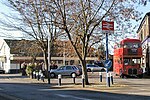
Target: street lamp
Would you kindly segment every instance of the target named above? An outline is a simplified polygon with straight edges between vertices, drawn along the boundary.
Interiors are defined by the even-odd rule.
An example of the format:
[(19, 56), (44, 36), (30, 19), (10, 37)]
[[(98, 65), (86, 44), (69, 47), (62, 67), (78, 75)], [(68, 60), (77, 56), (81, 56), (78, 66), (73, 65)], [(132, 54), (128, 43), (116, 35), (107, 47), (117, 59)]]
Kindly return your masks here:
[(50, 72), (49, 72), (51, 68), (50, 67), (50, 61), (51, 63), (50, 54), (50, 44), (51, 40), (50, 42), (51, 36), (50, 34), (48, 37), (48, 67), (47, 72), (48, 70), (47, 74), (48, 72), (48, 84), (50, 84)]
[(63, 42), (62, 41), (63, 47), (63, 64), (65, 67), (66, 63), (66, 58), (65, 55), (66, 57), (65, 53), (66, 55), (65, 49), (66, 51), (65, 47), (66, 49), (66, 41), (67, 39), (65, 34), (62, 38), (61, 36), (61, 38)]
[(65, 42), (64, 40), (63, 47), (64, 48), (63, 55), (63, 64), (65, 67)]

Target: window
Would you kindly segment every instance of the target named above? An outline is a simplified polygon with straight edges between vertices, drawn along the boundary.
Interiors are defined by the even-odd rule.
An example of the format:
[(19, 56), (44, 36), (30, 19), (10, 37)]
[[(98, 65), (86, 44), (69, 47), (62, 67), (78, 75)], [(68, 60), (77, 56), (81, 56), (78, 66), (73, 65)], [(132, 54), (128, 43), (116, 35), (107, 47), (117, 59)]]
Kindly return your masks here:
[(124, 59), (124, 65), (129, 65), (130, 59)]
[(136, 59), (132, 59), (132, 62), (135, 64), (140, 64), (141, 63), (141, 59), (140, 58), (138, 59), (137, 57)]
[(131, 59), (124, 59), (124, 65), (131, 65), (140, 64), (141, 63), (141, 59), (139, 58), (135, 58)]
[(62, 64), (64, 62), (62, 60), (58, 60), (58, 64)]
[(72, 66), (66, 66), (66, 70), (72, 70)]
[(140, 43), (136, 42), (138, 43), (126, 43), (124, 44), (124, 48), (139, 48), (140, 47)]
[(59, 70), (64, 70), (64, 67), (66, 66), (63, 66), (59, 67)]

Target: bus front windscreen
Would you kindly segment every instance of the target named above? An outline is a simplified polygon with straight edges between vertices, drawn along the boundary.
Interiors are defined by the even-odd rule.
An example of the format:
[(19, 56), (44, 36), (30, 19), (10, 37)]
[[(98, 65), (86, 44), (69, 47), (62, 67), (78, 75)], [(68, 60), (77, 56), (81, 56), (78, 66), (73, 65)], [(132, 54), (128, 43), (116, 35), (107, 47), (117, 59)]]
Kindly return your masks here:
[(126, 43), (124, 44), (124, 48), (139, 48), (140, 47), (140, 43), (136, 42), (138, 43)]

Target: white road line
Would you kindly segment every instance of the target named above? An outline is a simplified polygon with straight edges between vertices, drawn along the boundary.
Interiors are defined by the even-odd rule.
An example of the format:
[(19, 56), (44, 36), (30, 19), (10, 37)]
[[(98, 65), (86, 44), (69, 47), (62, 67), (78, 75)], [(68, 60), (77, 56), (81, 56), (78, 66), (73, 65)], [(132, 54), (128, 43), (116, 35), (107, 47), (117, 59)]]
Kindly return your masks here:
[(148, 90), (150, 89), (148, 89), (138, 89), (141, 90), (145, 90), (143, 91)]
[(1, 87), (0, 90), (3, 90)]
[(55, 94), (55, 95), (66, 98), (67, 97), (76, 99), (81, 100), (92, 100), (94, 99), (90, 99), (78, 97), (70, 95), (57, 94)]

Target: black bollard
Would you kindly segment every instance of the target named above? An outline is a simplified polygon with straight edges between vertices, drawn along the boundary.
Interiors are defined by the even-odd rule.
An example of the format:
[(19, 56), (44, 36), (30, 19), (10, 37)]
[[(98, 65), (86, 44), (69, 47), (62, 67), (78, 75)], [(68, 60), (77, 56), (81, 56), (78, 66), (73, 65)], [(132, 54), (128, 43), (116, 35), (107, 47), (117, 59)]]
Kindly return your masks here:
[(100, 78), (100, 82), (102, 82), (102, 72), (99, 72)]
[(33, 74), (33, 70), (31, 73), (31, 78), (33, 79), (34, 78)]
[(111, 83), (113, 84), (113, 76), (110, 72)]
[(94, 73), (94, 69), (92, 68), (91, 67), (92, 75)]
[(110, 76), (108, 72), (107, 75), (107, 87), (110, 87)]
[(41, 75), (41, 79), (44, 83), (44, 76)]
[(48, 78), (48, 84), (50, 84), (50, 72), (48, 70), (47, 74)]
[(72, 75), (74, 85), (75, 83), (76, 74), (74, 73)]
[(44, 76), (42, 76), (41, 79), (44, 83), (45, 81), (44, 80)]
[(41, 79), (44, 83), (44, 76), (41, 70), (40, 77), (41, 75)]
[(33, 73), (33, 78), (36, 79), (36, 74), (34, 70)]
[(40, 77), (39, 72), (39, 71), (38, 69), (38, 76), (37, 77), (39, 82)]
[(38, 72), (36, 72), (36, 78), (38, 81)]
[(82, 75), (82, 86), (84, 89), (85, 85), (85, 75)]
[(59, 74), (58, 77), (58, 86), (61, 86), (61, 74)]

